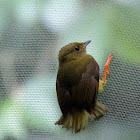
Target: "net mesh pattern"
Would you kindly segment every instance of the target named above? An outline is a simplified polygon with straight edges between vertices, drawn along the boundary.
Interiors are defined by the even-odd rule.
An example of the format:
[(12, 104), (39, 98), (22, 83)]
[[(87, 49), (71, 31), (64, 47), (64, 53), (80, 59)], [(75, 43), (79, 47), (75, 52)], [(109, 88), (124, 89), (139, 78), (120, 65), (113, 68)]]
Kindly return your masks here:
[[(103, 140), (139, 140), (140, 138), (140, 45), (139, 47), (140, 41), (140, 12), (139, 8), (140, 2), (137, 0), (113, 0), (109, 1), (83, 0), (68, 0), (70, 1), (60, 0), (56, 1), (52, 0), (45, 1), (41, 0), (28, 0), (18, 1), (2, 0), (0, 3), (0, 109), (0, 139), (39, 140), (69, 139), (80, 140), (90, 139)], [(66, 131), (59, 126), (55, 126), (54, 123), (60, 118), (61, 114), (57, 99), (56, 90), (56, 78), (58, 67), (58, 53), (61, 47), (71, 42), (82, 42), (88, 40), (93, 40), (87, 47), (87, 53), (91, 54), (97, 61), (100, 67), (100, 78), (102, 78), (105, 64), (109, 54), (114, 55), (109, 68), (110, 73), (107, 79), (107, 83), (103, 92), (99, 94), (98, 100), (106, 105), (109, 109), (105, 116), (95, 121), (89, 120), (88, 128), (85, 129), (79, 133), (73, 135), (71, 130)]]

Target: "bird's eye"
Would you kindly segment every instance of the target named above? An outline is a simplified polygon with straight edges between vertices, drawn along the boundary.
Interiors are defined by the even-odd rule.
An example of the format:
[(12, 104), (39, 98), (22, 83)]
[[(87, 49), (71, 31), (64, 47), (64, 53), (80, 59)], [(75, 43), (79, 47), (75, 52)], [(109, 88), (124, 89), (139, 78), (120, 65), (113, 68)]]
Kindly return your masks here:
[(77, 51), (79, 51), (80, 47), (79, 49), (79, 46), (76, 46), (75, 49)]

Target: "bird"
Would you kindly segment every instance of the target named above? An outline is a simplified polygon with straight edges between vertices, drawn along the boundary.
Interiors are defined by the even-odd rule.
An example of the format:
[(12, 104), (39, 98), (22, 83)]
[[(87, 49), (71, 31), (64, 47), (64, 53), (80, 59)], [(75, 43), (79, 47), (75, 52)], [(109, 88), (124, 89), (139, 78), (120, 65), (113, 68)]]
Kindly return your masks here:
[(85, 129), (88, 125), (88, 120), (91, 119), (95, 120), (96, 119), (104, 115), (108, 109), (105, 105), (97, 101), (97, 97), (100, 90), (101, 92), (106, 83), (106, 76), (109, 72), (109, 64), (112, 58), (111, 53), (109, 56), (106, 65), (105, 63), (105, 68), (104, 75), (102, 80), (99, 79), (99, 66), (95, 59), (90, 55), (86, 53), (86, 49), (87, 45), (92, 41), (88, 40), (84, 42), (76, 42), (70, 43), (61, 48), (58, 55), (59, 65), (56, 81), (56, 89), (58, 102), (62, 113), (62, 115), (59, 120), (54, 124), (57, 125), (62, 125), (62, 128), (70, 129), (71, 128), (73, 133), (75, 133), (79, 132), (83, 129)]

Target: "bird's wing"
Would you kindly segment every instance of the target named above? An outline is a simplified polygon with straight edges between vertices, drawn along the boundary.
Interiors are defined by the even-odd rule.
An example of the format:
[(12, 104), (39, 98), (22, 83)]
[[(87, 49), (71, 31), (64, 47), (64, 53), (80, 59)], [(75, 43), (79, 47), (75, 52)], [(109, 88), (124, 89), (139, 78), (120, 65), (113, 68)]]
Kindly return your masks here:
[(91, 108), (92, 109), (98, 93), (99, 77), (99, 67), (95, 60), (92, 58), (90, 58), (90, 62), (87, 66), (85, 71), (82, 75), (80, 81), (79, 80), (78, 84), (74, 84), (68, 88), (66, 88), (60, 85), (59, 77), (58, 79), (57, 77), (56, 86), (58, 100), (60, 107), (61, 110), (63, 114), (67, 113), (72, 107), (76, 107), (80, 109), (81, 107), (81, 109), (85, 108), (86, 110), (90, 112)]
[(90, 61), (90, 62), (87, 66), (86, 70), (82, 75), (81, 79), (78, 85), (72, 87), (71, 91), (72, 93), (72, 100), (73, 104), (79, 108), (85, 108), (89, 113), (93, 107), (96, 100), (96, 98), (98, 93), (99, 79), (99, 67), (95, 60), (92, 58)]
[(68, 113), (66, 112), (70, 110), (68, 109), (71, 108), (71, 96), (69, 90), (64, 87), (61, 86), (58, 78), (57, 77), (56, 84), (56, 88), (58, 100), (60, 108), (63, 114), (64, 114)]

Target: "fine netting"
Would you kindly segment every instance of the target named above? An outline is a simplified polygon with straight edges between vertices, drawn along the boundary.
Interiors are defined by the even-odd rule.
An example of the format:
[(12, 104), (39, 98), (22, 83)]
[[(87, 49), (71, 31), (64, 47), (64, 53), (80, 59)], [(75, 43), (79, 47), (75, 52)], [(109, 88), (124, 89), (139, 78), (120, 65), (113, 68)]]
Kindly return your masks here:
[[(54, 139), (79, 140), (136, 140), (140, 140), (140, 12), (139, 8), (140, 4), (139, 0), (112, 0), (108, 1), (86, 0), (71, 0), (67, 1), (63, 0), (50, 0), (46, 1), (40, 0), (24, 0), (20, 1), (14, 0), (12, 1), (8, 0), (6, 1), (2, 0), (0, 3), (0, 109), (0, 139), (37, 140), (56, 140)], [(90, 120), (87, 128), (79, 133), (73, 135), (71, 130), (66, 131), (65, 129), (60, 126), (55, 126), (54, 123), (60, 118), (61, 112), (58, 104), (56, 92), (56, 78), (58, 67), (58, 51), (65, 45), (71, 42), (82, 42), (88, 40), (93, 40), (87, 47), (87, 53), (91, 54), (96, 59), (100, 66), (100, 78), (102, 78), (104, 69), (104, 65), (110, 53), (114, 56), (109, 66), (110, 74), (107, 78), (107, 83), (103, 92), (99, 95), (98, 100), (106, 105), (109, 109), (105, 116), (95, 121)]]

